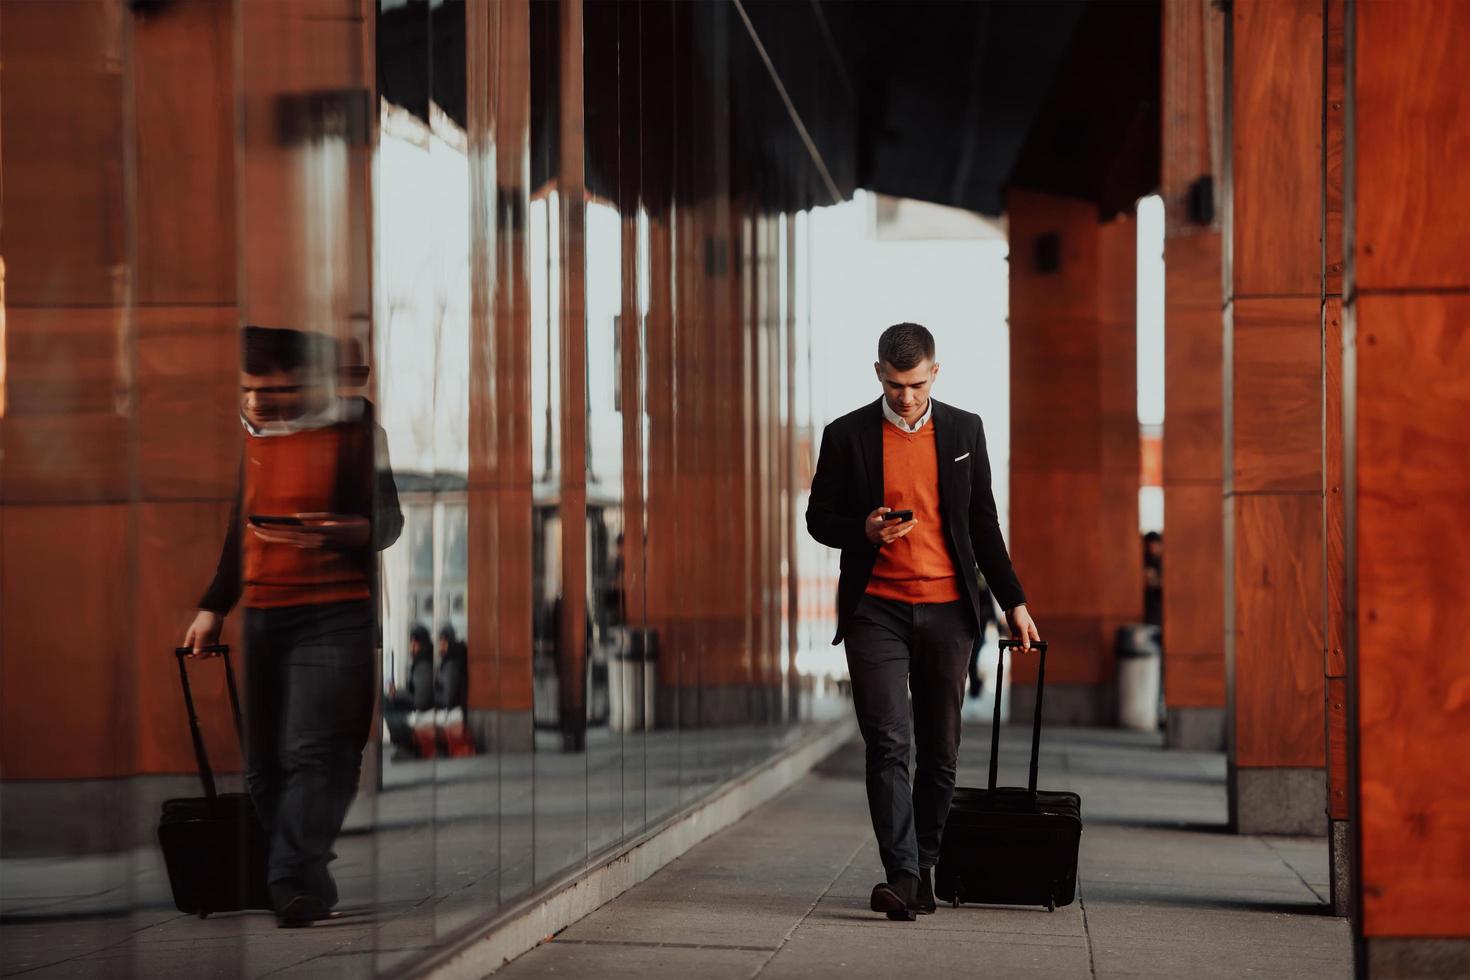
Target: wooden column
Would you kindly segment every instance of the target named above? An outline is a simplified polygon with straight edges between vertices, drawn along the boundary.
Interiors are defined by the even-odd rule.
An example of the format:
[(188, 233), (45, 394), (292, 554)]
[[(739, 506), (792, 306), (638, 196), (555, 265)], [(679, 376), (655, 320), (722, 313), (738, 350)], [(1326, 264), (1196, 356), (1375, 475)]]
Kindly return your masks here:
[[(527, 407), (532, 401), (531, 308), (527, 232), (530, 208), (531, 60), (531, 12), (525, 0), (507, 0), (498, 4), (501, 62), (496, 93), (497, 158), (496, 162), (497, 236), (494, 326), (496, 392), (503, 403)], [(532, 431), (529, 411), (500, 411), (495, 413), (497, 444), (495, 485), (498, 498), (498, 621), (497, 706), (500, 713), (499, 735), (502, 749), (529, 750), (532, 741), (533, 681), (533, 540)]]
[(530, 70), (529, 9), (525, 0), (508, 0), (494, 5), (471, 5), (467, 8), (468, 130), (471, 168), (472, 298), (471, 341), (469, 518), (469, 701), (472, 719), (483, 742), (512, 752), (529, 749), (532, 739), (532, 567), (531, 440), (529, 412), (498, 410), (499, 405), (528, 405), (531, 393), (529, 287), (525, 222), (529, 206)]
[[(0, 119), (5, 223), (4, 386), (0, 401), (0, 550), (0, 645), (6, 652), (47, 649), (44, 663), (3, 658), (0, 768), (8, 779), (67, 780), (188, 771), (192, 766), (170, 650), (181, 637), (217, 561), (238, 470), (233, 24), (231, 4), (220, 0), (136, 14), (106, 2), (0, 5), (5, 113)], [(222, 684), (203, 677), (195, 688), (216, 767), (237, 767)], [(44, 807), (62, 827), (92, 816), (93, 790), (116, 793), (105, 784), (70, 783), (66, 807)], [(124, 835), (127, 821), (111, 820), (103, 833)], [(45, 784), (33, 783), (6, 793), (46, 793)], [(239, 644), (233, 621), (225, 640)]]
[[(1049, 721), (1086, 724), (1111, 723), (1115, 712), (1114, 632), (1121, 623), (1137, 621), (1142, 615), (1142, 578), (1137, 507), (1139, 472), (1134, 323), (1136, 237), (1132, 218), (1099, 225), (1095, 207), (1089, 203), (1013, 189), (1008, 197), (1011, 256), (1011, 511), (1009, 544), (1033, 613), (1052, 644), (1044, 712)], [(1012, 713), (1023, 718), (1034, 703), (1035, 662), (1014, 658)]]
[(551, 327), (560, 331), (560, 431), (561, 602), (557, 661), (560, 721), (566, 748), (583, 748), (586, 728), (587, 576), (586, 464), (587, 458), (585, 172), (583, 18), (582, 0), (564, 0), (559, 5), (560, 47), (558, 189), (561, 253), (558, 260), (561, 286), (560, 322)]
[(1223, 15), (1193, 0), (1170, 0), (1163, 5), (1163, 47), (1162, 194), (1165, 205), (1165, 416), (1163, 454), (1165, 529), (1163, 641), (1168, 745), (1180, 748), (1219, 750), (1225, 746), (1225, 692), (1222, 494), (1222, 453), (1221, 236), (1214, 206), (1223, 142)]
[(1321, 317), (1324, 365), (1324, 561), (1326, 608), (1324, 664), (1328, 814), (1331, 843), (1331, 901), (1335, 915), (1351, 915), (1351, 854), (1347, 690), (1345, 646), (1345, 597), (1346, 581), (1342, 406), (1342, 342), (1343, 224), (1346, 97), (1346, 0), (1325, 0), (1323, 143), (1323, 252)]
[[(131, 690), (132, 645), (130, 580), (134, 562), (134, 337), (128, 302), (129, 267), (125, 106), (127, 25), (114, 20), (103, 2), (55, 5), (7, 2), (0, 7), (5, 113), (0, 117), (4, 199), (3, 248), (5, 266), (4, 402), (0, 425), (3, 556), (0, 597), (0, 689), (5, 703), (0, 718), (0, 764), (7, 779), (82, 778), (124, 775), (131, 770), (132, 712), (114, 692)], [(26, 650), (54, 651), (39, 664), (23, 654)], [(65, 139), (53, 137), (59, 120), (65, 120)]]
[(1466, 776), (1470, 747), (1470, 479), (1470, 252), (1462, 206), (1470, 197), (1470, 59), (1464, 41), (1470, 34), (1470, 6), (1451, 0), (1355, 4), (1348, 42), (1356, 74), (1348, 84), (1355, 139), (1348, 145), (1347, 194), (1356, 223), (1346, 227), (1348, 266), (1343, 344), (1347, 554), (1347, 677), (1353, 689), (1351, 711), (1358, 873), (1356, 931), (1362, 942), (1360, 963), (1368, 977), (1448, 978), (1470, 976), (1470, 779)]
[(1322, 206), (1323, 5), (1320, 0), (1243, 0), (1233, 5), (1229, 119), (1233, 203), (1227, 215), (1225, 339), (1225, 505), (1227, 695), (1230, 707), (1230, 813), (1233, 826), (1245, 833), (1326, 833), (1324, 634), (1325, 606), (1323, 497)]

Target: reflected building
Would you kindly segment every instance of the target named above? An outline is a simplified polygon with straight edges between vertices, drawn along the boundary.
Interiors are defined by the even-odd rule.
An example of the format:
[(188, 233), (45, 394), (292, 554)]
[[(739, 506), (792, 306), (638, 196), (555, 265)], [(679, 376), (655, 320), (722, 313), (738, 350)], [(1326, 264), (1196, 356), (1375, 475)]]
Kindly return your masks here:
[[(39, 963), (58, 938), (82, 943), (99, 976), (148, 975), (189, 964), (213, 975), (257, 976), (292, 965), (260, 937), (275, 923), (249, 911), (197, 921), (175, 909), (154, 833), (163, 800), (200, 794), (173, 657), (229, 523), (243, 441), (238, 390), (240, 324), (287, 327), (334, 339), (341, 396), (371, 400), (381, 429), (374, 456), (397, 490), (403, 529), (377, 559), (377, 708), (356, 799), (335, 849), (341, 916), (323, 924), (353, 975), (400, 974), (538, 890), (635, 838), (796, 742), (844, 709), (795, 666), (798, 648), (824, 632), (799, 584), (828, 573), (796, 527), (813, 458), (809, 256), (821, 237), (821, 210), (854, 190), (853, 104), (835, 63), (782, 82), (738, 5), (434, 0), (96, 0), (51, 4), (0, 2), (5, 101), (3, 124), (5, 303), (0, 517), (4, 533), (0, 946), (5, 964)], [(241, 790), (241, 765), (221, 673), (202, 660), (189, 666), (204, 736), (221, 790)], [(263, 657), (229, 616), (222, 639), (240, 661)]]

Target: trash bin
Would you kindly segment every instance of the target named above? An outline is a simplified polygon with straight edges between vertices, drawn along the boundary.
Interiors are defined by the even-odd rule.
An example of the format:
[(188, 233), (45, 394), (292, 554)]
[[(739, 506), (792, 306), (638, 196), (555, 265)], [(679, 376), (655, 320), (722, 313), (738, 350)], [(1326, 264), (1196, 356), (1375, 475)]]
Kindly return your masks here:
[(1119, 628), (1116, 633), (1115, 652), (1117, 666), (1118, 722), (1120, 727), (1140, 731), (1154, 731), (1158, 730), (1161, 674), (1161, 642), (1160, 629), (1157, 625), (1129, 624)]

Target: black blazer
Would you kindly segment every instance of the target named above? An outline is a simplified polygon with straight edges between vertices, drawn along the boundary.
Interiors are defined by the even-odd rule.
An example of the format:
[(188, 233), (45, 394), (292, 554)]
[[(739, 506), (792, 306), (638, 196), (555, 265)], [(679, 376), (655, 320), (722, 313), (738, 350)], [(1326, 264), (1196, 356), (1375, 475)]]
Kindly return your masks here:
[[(868, 514), (884, 504), (882, 427), (885, 423), (881, 398), (830, 423), (824, 430), (817, 468), (813, 478), (806, 516), (808, 531), (819, 543), (842, 550), (837, 606), (838, 622), (834, 645), (841, 642), (848, 621), (866, 591), (879, 548), (867, 540), (863, 524)], [(976, 571), (977, 565), (1002, 608), (1008, 610), (1026, 601), (999, 529), (983, 426), (977, 415), (931, 400), (937, 454), (941, 510), (946, 540), (978, 625), (983, 621)]]

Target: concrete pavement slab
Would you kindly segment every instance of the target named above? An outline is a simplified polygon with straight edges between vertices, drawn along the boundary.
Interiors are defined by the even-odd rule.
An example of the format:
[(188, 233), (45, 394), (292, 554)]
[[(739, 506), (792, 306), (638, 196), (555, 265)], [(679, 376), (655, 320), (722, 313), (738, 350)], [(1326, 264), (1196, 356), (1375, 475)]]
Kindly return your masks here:
[[(715, 975), (730, 964), (713, 957), (738, 944), (772, 948), (745, 976), (759, 980), (857, 980), (910, 975), (1073, 978), (1344, 978), (1351, 975), (1351, 936), (1346, 921), (1329, 916), (1315, 884), (1327, 874), (1325, 838), (1251, 838), (1226, 834), (1225, 758), (1219, 753), (1166, 751), (1157, 736), (1086, 729), (1046, 730), (1040, 785), (1083, 792), (1084, 825), (1078, 902), (1052, 913), (1030, 908), (964, 906), (906, 923), (891, 923), (867, 909), (868, 893), (881, 874), (864, 799), (861, 745), (847, 745), (786, 795), (699, 846), (649, 880), (501, 970), (499, 976), (616, 977), (631, 959), (645, 965), (639, 979)], [(961, 785), (984, 785), (989, 731), (977, 727), (966, 731), (959, 772)], [(1002, 736), (1001, 783), (1022, 783), (1028, 766), (1025, 730), (1007, 730)], [(678, 958), (644, 958), (615, 945), (629, 936), (644, 944), (662, 933), (705, 948), (681, 948)]]

